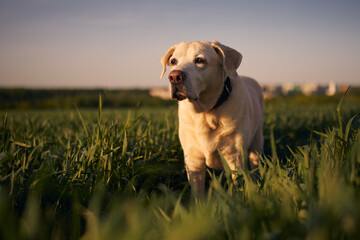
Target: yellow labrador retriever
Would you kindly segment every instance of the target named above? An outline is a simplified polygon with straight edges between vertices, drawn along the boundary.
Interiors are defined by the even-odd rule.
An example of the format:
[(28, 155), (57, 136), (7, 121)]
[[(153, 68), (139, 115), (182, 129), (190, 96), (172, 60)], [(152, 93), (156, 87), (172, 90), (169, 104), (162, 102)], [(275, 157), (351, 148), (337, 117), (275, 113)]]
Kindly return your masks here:
[(171, 97), (179, 101), (179, 137), (183, 149), (187, 174), (193, 192), (197, 197), (203, 196), (205, 181), (206, 166), (217, 169), (224, 169), (218, 151), (220, 151), (233, 171), (243, 166), (243, 156), (249, 163), (252, 170), (258, 167), (258, 157), (257, 153), (261, 153), (263, 148), (263, 100), (262, 89), (256, 81), (248, 77), (238, 76), (236, 70), (242, 61), (242, 55), (237, 51), (218, 42), (197, 41), (195, 42), (183, 42), (171, 47), (161, 59), (163, 67), (161, 79), (165, 73), (167, 64), (171, 69), (168, 77), (170, 82)]

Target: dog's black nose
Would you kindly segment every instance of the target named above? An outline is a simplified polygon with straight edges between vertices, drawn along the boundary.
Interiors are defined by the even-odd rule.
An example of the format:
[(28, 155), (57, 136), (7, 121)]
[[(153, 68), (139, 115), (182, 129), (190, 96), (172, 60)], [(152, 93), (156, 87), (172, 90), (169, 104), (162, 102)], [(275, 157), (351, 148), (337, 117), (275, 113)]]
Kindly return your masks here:
[(185, 79), (185, 75), (182, 71), (176, 70), (172, 70), (174, 71), (171, 71), (168, 77), (171, 84), (181, 84)]

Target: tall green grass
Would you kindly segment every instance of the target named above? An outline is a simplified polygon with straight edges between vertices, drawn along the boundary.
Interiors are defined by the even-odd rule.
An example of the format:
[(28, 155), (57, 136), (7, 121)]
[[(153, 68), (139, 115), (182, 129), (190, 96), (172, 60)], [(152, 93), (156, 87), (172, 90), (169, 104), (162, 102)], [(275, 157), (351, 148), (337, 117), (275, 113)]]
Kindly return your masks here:
[(104, 110), (100, 95), (98, 111), (76, 109), (72, 111), (41, 111), (1, 113), (0, 138), (0, 239), (255, 239), (307, 238), (312, 239), (357, 239), (360, 235), (360, 195), (360, 162), (359, 121), (354, 114), (360, 109), (355, 106), (318, 105), (314, 106), (267, 104), (265, 114), (265, 155), (261, 158), (259, 183), (252, 183), (249, 171), (239, 171), (239, 186), (234, 186), (228, 171), (217, 173), (209, 169), (207, 177), (207, 194), (204, 200), (199, 201), (191, 197), (183, 164), (182, 152), (178, 139), (176, 109), (154, 109)]

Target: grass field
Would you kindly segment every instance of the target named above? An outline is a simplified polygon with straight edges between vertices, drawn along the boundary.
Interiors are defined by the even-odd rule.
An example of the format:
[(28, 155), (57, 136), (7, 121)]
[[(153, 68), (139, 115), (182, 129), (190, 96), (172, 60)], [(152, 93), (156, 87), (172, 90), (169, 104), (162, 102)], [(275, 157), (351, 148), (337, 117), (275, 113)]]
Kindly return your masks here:
[(198, 201), (191, 197), (184, 168), (182, 152), (178, 138), (177, 107), (125, 109), (102, 109), (101, 101), (97, 110), (84, 109), (28, 111), (7, 110), (0, 113), (0, 239), (205, 239), (360, 239), (360, 122), (356, 115), (360, 110), (360, 104), (346, 101), (346, 96), (344, 102), (338, 107), (339, 101), (303, 102), (278, 100), (266, 102), (264, 127), (265, 147), (260, 168), (260, 181), (256, 184), (250, 181), (248, 170), (239, 170), (239, 186), (235, 187), (230, 180), (229, 172), (215, 172), (209, 168), (207, 176), (207, 194), (204, 200)]

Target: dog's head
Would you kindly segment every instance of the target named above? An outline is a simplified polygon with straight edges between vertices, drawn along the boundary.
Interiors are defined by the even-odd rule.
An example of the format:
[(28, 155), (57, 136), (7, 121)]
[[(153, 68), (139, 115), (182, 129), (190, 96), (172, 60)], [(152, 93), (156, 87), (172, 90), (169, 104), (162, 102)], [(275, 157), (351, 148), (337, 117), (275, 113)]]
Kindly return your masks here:
[(216, 41), (211, 42), (203, 41), (197, 41), (195, 42), (183, 42), (171, 47), (161, 59), (163, 70), (160, 78), (162, 78), (166, 71), (166, 66), (169, 66), (171, 70), (169, 77), (171, 93), (171, 97), (180, 101), (187, 98), (191, 101), (197, 101), (202, 93), (211, 89), (222, 89), (226, 76), (228, 76), (234, 80), (237, 76), (236, 70), (240, 64), (242, 59), (242, 55), (234, 49), (223, 45)]

